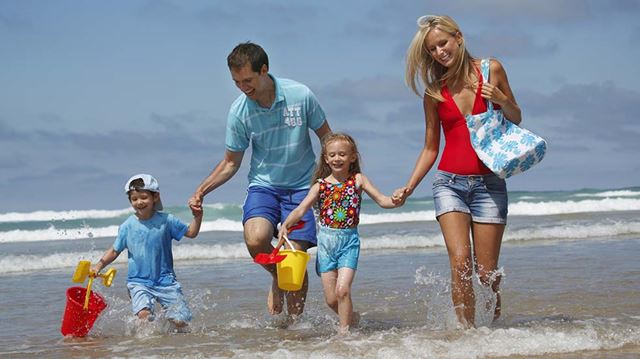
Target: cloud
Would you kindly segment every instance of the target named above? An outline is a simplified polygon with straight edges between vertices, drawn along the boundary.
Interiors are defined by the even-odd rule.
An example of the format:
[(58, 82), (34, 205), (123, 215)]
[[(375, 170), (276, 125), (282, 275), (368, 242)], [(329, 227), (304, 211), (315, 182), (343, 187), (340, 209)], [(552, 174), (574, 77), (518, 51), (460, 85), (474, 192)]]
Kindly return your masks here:
[[(640, 166), (631, 164), (637, 164), (637, 155), (640, 151), (640, 125), (629, 116), (636, 111), (637, 105), (640, 101), (640, 92), (619, 87), (610, 82), (583, 84), (566, 84), (549, 94), (529, 91), (521, 91), (519, 103), (523, 109), (523, 126), (532, 130), (547, 139), (549, 146), (547, 155), (540, 169), (540, 175), (550, 178), (557, 176), (573, 180), (566, 183), (581, 186), (575, 183), (587, 183), (591, 186), (610, 187), (614, 183), (633, 183), (633, 181), (623, 180), (622, 169), (635, 173)], [(583, 175), (594, 174), (594, 178), (582, 179)]]
[(409, 97), (410, 93), (405, 86), (402, 78), (396, 78), (388, 76), (378, 75), (377, 76), (355, 79), (356, 78), (345, 79), (335, 84), (329, 85), (322, 89), (322, 94), (331, 100), (349, 102), (357, 101), (382, 102), (406, 101)]
[[(184, 203), (196, 187), (222, 157), (224, 135), (220, 131), (218, 136), (210, 135), (199, 139), (185, 131), (153, 130), (132, 129), (100, 133), (56, 132), (43, 131), (28, 133), (12, 130), (20, 135), (21, 141), (14, 140), (6, 151), (0, 154), (0, 167), (6, 170), (0, 172), (0, 193), (4, 193), (1, 207), (6, 210), (61, 209), (122, 208), (128, 205), (121, 195), (121, 187), (128, 176), (141, 172), (153, 173), (163, 184), (163, 198), (167, 204)], [(239, 176), (231, 181), (231, 185), (241, 189), (239, 183), (246, 181), (246, 162)], [(34, 188), (38, 188), (38, 195), (28, 201), (24, 201), (24, 192)], [(225, 192), (240, 198), (242, 193), (230, 186)]]
[(560, 45), (554, 40), (546, 39), (536, 39), (533, 35), (517, 30), (506, 32), (485, 32), (479, 35), (472, 34), (466, 36), (469, 50), (475, 57), (483, 57), (492, 56), (500, 58), (505, 57), (532, 57), (537, 58), (550, 56), (557, 53)]
[(244, 28), (251, 28), (260, 30), (262, 24), (255, 19), (269, 18), (271, 24), (279, 24), (281, 28), (285, 28), (292, 32), (310, 21), (317, 19), (318, 7), (296, 3), (286, 3), (256, 2), (244, 0), (237, 0), (237, 1), (206, 6), (196, 11), (195, 15), (203, 24), (220, 28), (224, 28), (230, 26)]
[(20, 132), (9, 126), (3, 121), (0, 118), (0, 140), (8, 142), (14, 142), (23, 141), (28, 138), (27, 134)]
[(12, 11), (6, 7), (0, 9), (0, 30), (17, 31), (28, 29), (32, 29), (32, 24), (30, 20), (25, 16), (16, 12)]

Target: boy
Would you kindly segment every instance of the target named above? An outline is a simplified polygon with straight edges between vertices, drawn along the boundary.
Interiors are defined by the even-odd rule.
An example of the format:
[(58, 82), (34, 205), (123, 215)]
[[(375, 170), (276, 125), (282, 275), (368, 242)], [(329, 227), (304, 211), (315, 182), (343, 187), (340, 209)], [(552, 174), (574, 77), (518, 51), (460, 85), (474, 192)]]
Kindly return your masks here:
[(186, 302), (179, 283), (176, 279), (173, 268), (172, 239), (179, 241), (184, 236), (191, 238), (196, 237), (200, 229), (203, 213), (202, 209), (192, 211), (194, 218), (189, 226), (170, 214), (160, 212), (163, 208), (160, 198), (159, 185), (155, 178), (147, 174), (139, 174), (130, 178), (125, 185), (125, 191), (135, 212), (119, 228), (117, 237), (112, 247), (106, 251), (99, 261), (90, 269), (97, 273), (116, 259), (125, 248), (128, 252), (128, 269), (127, 286), (132, 303), (132, 311), (138, 318), (153, 320), (154, 303), (156, 299), (166, 310), (166, 316), (178, 329), (186, 327), (192, 316)]

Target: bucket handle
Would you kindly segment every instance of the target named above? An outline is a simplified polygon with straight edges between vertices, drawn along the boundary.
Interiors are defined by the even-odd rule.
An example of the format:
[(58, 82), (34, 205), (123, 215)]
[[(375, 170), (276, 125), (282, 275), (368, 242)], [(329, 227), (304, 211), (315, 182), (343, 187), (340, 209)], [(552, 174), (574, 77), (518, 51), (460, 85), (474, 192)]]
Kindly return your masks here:
[(288, 238), (286, 234), (284, 234), (283, 237), (285, 240), (287, 244), (288, 244), (292, 251), (296, 251), (296, 249), (293, 245), (292, 243)]

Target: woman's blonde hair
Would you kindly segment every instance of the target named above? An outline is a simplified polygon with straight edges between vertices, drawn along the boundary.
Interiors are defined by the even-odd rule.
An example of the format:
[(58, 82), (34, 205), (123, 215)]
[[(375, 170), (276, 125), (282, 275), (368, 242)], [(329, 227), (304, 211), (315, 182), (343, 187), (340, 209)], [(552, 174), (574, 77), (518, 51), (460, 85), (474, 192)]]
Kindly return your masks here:
[(331, 143), (338, 141), (346, 141), (351, 147), (357, 159), (350, 165), (349, 171), (350, 175), (361, 172), (360, 161), (360, 155), (354, 139), (350, 135), (343, 133), (330, 133), (322, 137), (322, 146), (320, 155), (318, 161), (311, 183), (312, 185), (319, 179), (325, 178), (331, 174), (331, 169), (325, 160), (327, 153), (326, 147)]
[[(418, 18), (418, 29), (407, 51), (407, 58), (405, 80), (406, 84), (419, 96), (426, 95), (438, 102), (444, 101), (441, 92), (443, 83), (449, 82), (454, 86), (461, 81), (472, 83), (470, 76), (474, 58), (466, 49), (463, 36), (458, 25), (451, 17), (444, 15), (440, 16), (431, 15)], [(427, 49), (425, 42), (429, 32), (436, 28), (453, 36), (460, 34), (461, 41), (450, 71), (435, 60)], [(419, 91), (420, 81), (425, 87), (424, 94)]]

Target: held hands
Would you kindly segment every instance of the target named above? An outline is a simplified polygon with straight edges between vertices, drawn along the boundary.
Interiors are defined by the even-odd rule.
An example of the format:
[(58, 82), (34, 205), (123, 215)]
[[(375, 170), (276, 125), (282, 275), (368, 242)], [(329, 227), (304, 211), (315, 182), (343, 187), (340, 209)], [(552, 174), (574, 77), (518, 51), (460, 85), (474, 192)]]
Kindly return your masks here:
[(284, 245), (284, 238), (288, 233), (289, 232), (288, 227), (291, 225), (288, 225), (286, 221), (280, 227), (278, 235), (278, 239), (279, 239), (278, 243), (275, 248), (279, 248), (283, 246), (281, 245)]
[(412, 189), (406, 186), (402, 186), (404, 187), (399, 188), (394, 191), (392, 196), (391, 198), (394, 205), (398, 206), (402, 206), (406, 200), (411, 194), (413, 191)]
[[(190, 204), (191, 211), (194, 218), (202, 218), (203, 214), (203, 209), (201, 205), (196, 207), (197, 206), (191, 206)], [(190, 201), (191, 203), (191, 200)]]
[(481, 94), (483, 98), (501, 106), (508, 100), (507, 96), (496, 86), (492, 84), (488, 83), (482, 83)]
[[(298, 221), (298, 222), (294, 224), (290, 223), (289, 219), (292, 217), (288, 217), (285, 221), (280, 227), (278, 235), (279, 241), (275, 248), (278, 249), (284, 245), (286, 235), (292, 231), (298, 229), (303, 228), (305, 224), (305, 221)], [(294, 249), (296, 248), (292, 248), (290, 249)]]
[(195, 194), (188, 200), (188, 204), (191, 209), (194, 216), (195, 217), (196, 216), (196, 212), (198, 212), (202, 213), (202, 196), (197, 194)]

